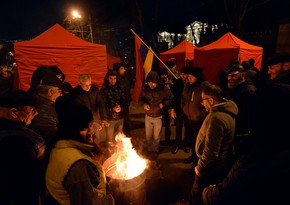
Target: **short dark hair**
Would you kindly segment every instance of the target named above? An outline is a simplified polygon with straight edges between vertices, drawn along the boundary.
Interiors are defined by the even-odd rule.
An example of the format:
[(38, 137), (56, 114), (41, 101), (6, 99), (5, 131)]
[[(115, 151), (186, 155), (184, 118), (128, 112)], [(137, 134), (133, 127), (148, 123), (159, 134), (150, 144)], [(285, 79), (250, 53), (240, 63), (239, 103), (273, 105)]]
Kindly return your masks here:
[(206, 95), (210, 96), (219, 102), (223, 102), (225, 101), (225, 97), (223, 92), (221, 88), (217, 85), (209, 85), (205, 87), (202, 92)]

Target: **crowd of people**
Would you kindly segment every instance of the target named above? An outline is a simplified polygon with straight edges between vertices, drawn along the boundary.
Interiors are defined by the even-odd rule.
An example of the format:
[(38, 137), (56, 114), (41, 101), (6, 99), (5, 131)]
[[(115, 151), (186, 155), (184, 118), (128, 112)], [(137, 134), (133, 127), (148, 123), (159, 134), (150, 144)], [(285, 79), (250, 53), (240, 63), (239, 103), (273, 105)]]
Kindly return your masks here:
[[(177, 154), (181, 148), (186, 153), (190, 153), (190, 157), (184, 159), (184, 163), (193, 165), (187, 177), (195, 177), (188, 200), (191, 205), (207, 205), (278, 204), (287, 202), (287, 186), (290, 181), (290, 151), (288, 142), (290, 119), (290, 54), (278, 53), (267, 60), (267, 75), (254, 67), (253, 59), (242, 62), (233, 59), (221, 75), (220, 84), (214, 86), (203, 77), (203, 68), (184, 66), (177, 72), (174, 62), (166, 62), (166, 68), (153, 68), (146, 77), (144, 86), (139, 98), (139, 103), (144, 108), (145, 136), (147, 152), (152, 155), (159, 155), (162, 126), (165, 126), (165, 141), (170, 142), (172, 122), (176, 126), (174, 143), (171, 150), (171, 154)], [(101, 89), (93, 84), (90, 74), (79, 74), (78, 86), (72, 87), (65, 79), (65, 74), (56, 66), (38, 67), (32, 75), (30, 89), (26, 91), (13, 89), (9, 73), (5, 67), (1, 66), (0, 125), (0, 204), (29, 204), (33, 205), (68, 204), (115, 204), (115, 199), (106, 178), (102, 165), (108, 153), (115, 144), (115, 137), (118, 132), (122, 132), (131, 137), (130, 128), (129, 108), (131, 101), (131, 81), (126, 75), (126, 66), (122, 63), (117, 63), (107, 72)], [(106, 138), (104, 142), (99, 137), (101, 129), (105, 129)]]

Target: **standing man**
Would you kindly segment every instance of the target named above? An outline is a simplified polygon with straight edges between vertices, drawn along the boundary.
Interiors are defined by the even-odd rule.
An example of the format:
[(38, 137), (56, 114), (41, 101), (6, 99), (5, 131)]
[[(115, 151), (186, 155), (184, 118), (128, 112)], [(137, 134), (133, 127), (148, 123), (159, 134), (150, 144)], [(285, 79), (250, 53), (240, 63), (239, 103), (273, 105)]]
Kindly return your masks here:
[(117, 63), (113, 65), (113, 69), (118, 73), (118, 76), (120, 80), (120, 84), (124, 92), (125, 100), (126, 98), (126, 103), (123, 110), (124, 120), (123, 130), (125, 134), (127, 137), (130, 136), (130, 126), (129, 107), (132, 100), (131, 93), (131, 82), (132, 82), (128, 74), (127, 69), (124, 63)]
[(92, 84), (92, 80), (90, 75), (88, 74), (80, 74), (78, 80), (79, 85), (73, 88), (72, 90), (68, 95), (75, 101), (84, 105), (92, 111), (93, 113), (95, 124), (95, 128), (96, 142), (99, 143), (100, 141), (99, 136), (99, 132), (105, 125), (105, 127), (109, 126), (108, 122), (107, 121), (107, 113), (103, 98), (97, 86)]
[(188, 81), (183, 90), (182, 98), (181, 100), (181, 104), (185, 118), (185, 133), (184, 146), (183, 148), (186, 153), (190, 153), (191, 150), (192, 155), (184, 160), (184, 163), (193, 163), (193, 167), (196, 166), (198, 158), (194, 150), (197, 135), (204, 119), (207, 114), (205, 108), (201, 104), (201, 93), (204, 87), (208, 86), (210, 83), (204, 80), (204, 78), (202, 74), (203, 68), (198, 67), (194, 67), (189, 69), (188, 74)]
[(192, 204), (198, 204), (201, 200), (201, 192), (205, 186), (218, 182), (226, 176), (234, 161), (233, 146), (235, 126), (235, 119), (238, 113), (238, 106), (232, 101), (226, 100), (219, 86), (215, 85), (209, 85), (203, 89), (201, 96), (201, 102), (202, 104), (208, 112), (208, 114), (204, 120), (197, 137), (195, 145), (195, 151), (198, 158), (197, 164), (194, 168), (195, 174), (195, 178), (192, 190)]
[(106, 127), (106, 143), (109, 145), (115, 142), (115, 137), (118, 132), (123, 132), (124, 116), (124, 111), (123, 113), (124, 108), (126, 105), (126, 100), (124, 94), (123, 88), (120, 84), (120, 81), (119, 81), (117, 72), (113, 70), (109, 70), (106, 75), (104, 81), (103, 85), (101, 89), (101, 93), (103, 97), (105, 106), (106, 108), (109, 126)]
[(251, 205), (260, 204), (266, 205), (277, 204), (289, 204), (289, 189), (285, 188), (289, 185), (290, 181), (290, 158), (289, 160), (290, 152), (289, 140), (290, 132), (289, 128), (290, 122), (290, 54), (286, 53), (278, 53), (268, 59), (268, 73), (270, 76), (270, 80), (267, 84), (256, 91), (251, 98), (250, 103), (250, 127), (251, 135), (247, 141), (247, 151), (234, 164), (228, 174), (221, 182), (214, 185), (207, 186), (203, 192), (203, 200), (205, 205), (224, 204), (247, 204)]
[(249, 124), (249, 101), (251, 97), (256, 90), (256, 88), (250, 78), (247, 78), (246, 73), (244, 67), (240, 64), (234, 64), (228, 71), (227, 77), (228, 77), (227, 83), (228, 87), (227, 93), (227, 99), (234, 101), (238, 107), (239, 111), (236, 122), (235, 135), (235, 152), (237, 156), (242, 152), (246, 151), (248, 150), (244, 147), (244, 143), (249, 136), (250, 131)]
[(175, 135), (176, 137), (173, 148), (171, 152), (175, 155), (179, 150), (179, 149), (183, 147), (183, 141), (182, 143), (183, 137), (184, 118), (184, 114), (181, 105), (182, 92), (184, 88), (184, 84), (188, 83), (187, 82), (189, 67), (185, 66), (183, 68), (182, 66), (180, 73), (180, 77), (174, 80), (173, 83), (172, 90), (174, 97), (172, 105), (172, 109), (170, 109), (170, 115), (172, 119), (174, 119), (176, 127), (176, 133)]
[(145, 131), (147, 143), (147, 148), (149, 153), (158, 153), (159, 151), (160, 138), (160, 134), (162, 126), (162, 108), (171, 106), (171, 104), (173, 99), (173, 95), (171, 91), (166, 87), (159, 83), (159, 77), (157, 71), (150, 71), (146, 79), (146, 83), (143, 89), (139, 98), (139, 102), (142, 103), (145, 111)]

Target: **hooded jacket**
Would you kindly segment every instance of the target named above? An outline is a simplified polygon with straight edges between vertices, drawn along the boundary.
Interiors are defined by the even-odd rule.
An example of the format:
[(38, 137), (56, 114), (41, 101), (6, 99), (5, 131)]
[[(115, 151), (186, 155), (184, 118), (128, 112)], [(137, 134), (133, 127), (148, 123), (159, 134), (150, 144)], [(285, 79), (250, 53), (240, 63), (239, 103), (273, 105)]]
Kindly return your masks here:
[(170, 108), (173, 100), (173, 95), (170, 89), (159, 83), (158, 84), (159, 76), (158, 78), (158, 73), (154, 72), (150, 72), (147, 77), (146, 82), (153, 82), (157, 83), (157, 87), (155, 89), (151, 89), (147, 83), (143, 88), (143, 89), (139, 98), (139, 101), (144, 104), (148, 104), (150, 106), (150, 110), (145, 110), (145, 112), (148, 116), (153, 117), (158, 117), (162, 116), (162, 110), (159, 105), (162, 103), (164, 108)]

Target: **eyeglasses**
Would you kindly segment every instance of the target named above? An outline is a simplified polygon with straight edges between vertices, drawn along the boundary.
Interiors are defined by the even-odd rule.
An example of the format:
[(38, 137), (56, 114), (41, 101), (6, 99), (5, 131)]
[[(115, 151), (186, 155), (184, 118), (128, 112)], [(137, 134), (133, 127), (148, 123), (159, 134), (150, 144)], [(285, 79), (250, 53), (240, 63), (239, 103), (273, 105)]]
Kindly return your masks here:
[(208, 97), (200, 100), (202, 101), (201, 102), (205, 101), (203, 100), (207, 100), (213, 97)]
[(228, 72), (228, 76), (235, 77), (239, 74), (241, 73), (238, 71), (234, 71), (229, 73)]

